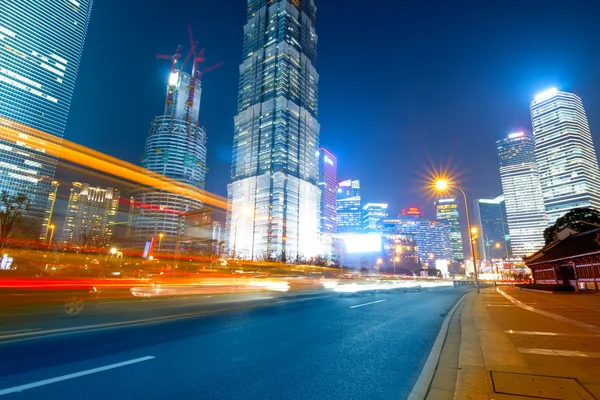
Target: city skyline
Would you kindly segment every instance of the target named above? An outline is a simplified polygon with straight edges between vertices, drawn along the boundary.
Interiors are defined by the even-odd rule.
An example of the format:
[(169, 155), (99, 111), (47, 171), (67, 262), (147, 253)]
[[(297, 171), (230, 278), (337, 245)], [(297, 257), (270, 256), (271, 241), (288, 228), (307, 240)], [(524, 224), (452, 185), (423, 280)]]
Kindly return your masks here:
[[(355, 46), (336, 43), (334, 32), (341, 30), (351, 36), (359, 31), (351, 23), (362, 18), (360, 7), (348, 7), (344, 14), (347, 24), (340, 19), (336, 5), (322, 2), (319, 7), (321, 97), (320, 102), (321, 144), (339, 158), (339, 178), (353, 177), (363, 180), (364, 202), (387, 202), (394, 211), (410, 204), (419, 204), (430, 217), (434, 214), (433, 202), (421, 193), (420, 172), (435, 164), (447, 165), (449, 157), (463, 173), (463, 186), (473, 198), (495, 196), (501, 189), (495, 158), (494, 142), (507, 134), (530, 126), (528, 105), (537, 93), (551, 86), (577, 93), (591, 111), (600, 103), (594, 89), (600, 82), (590, 69), (600, 60), (598, 49), (581, 44), (578, 34), (560, 38), (560, 51), (539, 46), (533, 64), (528, 68), (529, 47), (522, 45), (513, 46), (515, 37), (526, 37), (529, 43), (543, 43), (547, 35), (538, 22), (539, 11), (528, 5), (520, 5), (522, 16), (518, 17), (501, 10), (492, 18), (478, 6), (470, 9), (471, 14), (497, 28), (516, 23), (519, 18), (528, 19), (527, 26), (520, 32), (506, 32), (502, 35), (491, 34), (495, 53), (486, 61), (480, 55), (473, 64), (468, 47), (463, 50), (466, 58), (459, 67), (453, 62), (449, 67), (465, 70), (464, 75), (444, 77), (437, 70), (411, 71), (417, 66), (405, 65), (407, 75), (418, 74), (409, 82), (396, 73), (389, 58), (376, 67), (367, 64), (363, 78), (345, 104), (337, 94), (350, 74), (339, 69), (339, 59)], [(181, 15), (169, 22), (170, 32), (155, 32), (153, 21), (160, 21), (165, 12), (160, 6), (141, 10), (148, 23), (132, 34), (128, 15), (139, 8), (135, 2), (123, 4), (123, 18), (112, 14), (115, 4), (110, 1), (95, 4), (97, 12), (92, 19), (75, 99), (67, 133), (67, 138), (134, 163), (141, 157), (140, 143), (146, 139), (148, 122), (155, 116), (164, 90), (157, 70), (168, 76), (168, 65), (154, 59), (155, 54), (177, 43), (187, 44), (186, 33), (177, 27), (184, 27), (189, 17)], [(239, 56), (242, 46), (240, 38), (246, 11), (215, 3), (202, 5), (203, 16), (190, 21), (199, 39), (217, 60), (226, 61), (218, 76), (208, 75), (205, 83), (206, 91), (201, 119), (206, 126), (210, 139), (207, 165), (212, 169), (206, 182), (209, 191), (225, 196), (228, 179), (233, 118), (236, 106)], [(108, 90), (125, 82), (138, 100), (139, 79), (149, 84), (142, 91), (142, 104), (126, 111), (131, 117), (122, 128), (132, 135), (124, 139), (125, 145), (117, 149), (110, 147), (111, 135), (99, 113), (85, 113), (89, 123), (76, 115), (91, 109), (120, 115), (121, 111), (112, 105)], [(588, 9), (561, 9), (549, 4), (541, 13), (549, 18), (559, 14), (566, 26), (575, 26), (598, 33)], [(366, 99), (358, 98), (367, 85), (393, 88), (415, 100), (408, 105), (402, 97), (382, 107), (382, 102), (391, 93), (383, 90), (369, 100), (374, 106), (366, 106)], [(106, 52), (147, 63), (150, 67), (116, 72), (116, 68), (101, 61)], [(462, 85), (468, 74), (481, 85), (452, 103), (443, 95), (451, 88)], [(143, 44), (125, 52), (117, 47), (117, 36), (126, 33)], [(356, 145), (358, 133), (369, 133), (369, 153), (361, 154), (362, 148)], [(411, 39), (406, 39), (404, 51), (418, 57), (424, 56)], [(444, 129), (432, 119), (423, 118), (433, 106), (445, 122)], [(598, 134), (600, 117), (590, 111), (589, 120), (593, 136)], [(454, 117), (474, 107), (482, 117), (466, 120)], [(415, 86), (422, 78), (435, 74), (437, 80), (418, 91)], [(468, 33), (461, 28), (445, 39), (452, 44)], [(439, 29), (422, 36), (421, 42), (426, 44), (438, 37)], [(116, 29), (114, 34), (106, 35), (100, 26), (108, 21)], [(500, 73), (497, 83), (482, 80), (482, 74)], [(411, 12), (419, 14), (426, 12), (422, 6), (410, 5)], [(346, 123), (341, 119), (348, 112), (340, 106), (349, 105), (351, 118)], [(477, 170), (465, 166), (467, 158), (478, 164)], [(390, 142), (383, 142), (390, 132), (397, 132)], [(102, 132), (107, 141), (94, 139)], [(385, 151), (392, 146), (398, 150), (392, 154)], [(388, 171), (405, 171), (398, 177)], [(235, 22), (240, 29), (225, 28)], [(514, 58), (524, 59), (517, 68)], [(449, 9), (449, 15), (464, 18)], [(122, 93), (126, 102), (132, 94)], [(389, 39), (377, 38), (382, 45)], [(98, 93), (90, 100), (90, 92)], [(435, 101), (427, 106), (426, 99)], [(381, 159), (374, 163), (376, 154)], [(395, 165), (391, 170), (384, 165)], [(470, 67), (477, 71), (473, 76)], [(101, 70), (93, 65), (103, 65)], [(391, 85), (382, 84), (387, 79)]]

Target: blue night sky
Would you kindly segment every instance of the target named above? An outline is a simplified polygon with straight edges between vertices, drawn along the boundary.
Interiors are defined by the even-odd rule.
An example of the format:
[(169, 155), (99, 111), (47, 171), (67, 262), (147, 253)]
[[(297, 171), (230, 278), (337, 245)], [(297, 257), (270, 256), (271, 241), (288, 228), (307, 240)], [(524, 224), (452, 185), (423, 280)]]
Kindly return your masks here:
[[(318, 9), (321, 144), (339, 157), (338, 179), (360, 179), (365, 202), (390, 202), (390, 215), (405, 206), (432, 204), (422, 189), (423, 174), (436, 165), (449, 165), (461, 174), (462, 184), (472, 197), (492, 197), (501, 193), (494, 141), (514, 130), (531, 130), (528, 106), (534, 94), (551, 86), (578, 94), (583, 100), (597, 148), (600, 143), (600, 3), (596, 1), (493, 1), (461, 2), (437, 1), (377, 2), (373, 7), (361, 0), (316, 0)], [(204, 76), (201, 119), (208, 132), (208, 191), (225, 196), (230, 172), (231, 150), (245, 12), (246, 0), (188, 1), (96, 0), (65, 138), (139, 165), (151, 120), (162, 113), (169, 61), (154, 59), (157, 53), (172, 54), (179, 43), (188, 50), (186, 23), (190, 21), (199, 45), (206, 48), (207, 66), (222, 60), (227, 65)]]

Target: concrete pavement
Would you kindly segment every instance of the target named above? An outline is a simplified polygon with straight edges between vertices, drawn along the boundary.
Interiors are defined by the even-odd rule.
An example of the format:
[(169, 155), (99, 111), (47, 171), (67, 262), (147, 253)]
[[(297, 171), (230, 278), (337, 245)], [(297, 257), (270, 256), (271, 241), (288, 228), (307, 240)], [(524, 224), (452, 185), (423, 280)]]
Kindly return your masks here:
[(0, 344), (0, 397), (11, 399), (193, 399), (395, 399), (407, 397), (425, 362), (445, 316), (465, 291), (461, 289), (445, 288), (413, 293), (391, 293), (348, 297), (311, 295), (300, 299), (267, 299), (258, 306), (236, 307), (188, 318), (102, 330), (83, 330), (60, 336), (42, 336)]
[(466, 298), (462, 309), (453, 319), (434, 378), (431, 384), (427, 399), (574, 399), (600, 399), (600, 309), (600, 295), (553, 294), (549, 293), (526, 291), (509, 287), (497, 289), (484, 289), (480, 295), (472, 294)]

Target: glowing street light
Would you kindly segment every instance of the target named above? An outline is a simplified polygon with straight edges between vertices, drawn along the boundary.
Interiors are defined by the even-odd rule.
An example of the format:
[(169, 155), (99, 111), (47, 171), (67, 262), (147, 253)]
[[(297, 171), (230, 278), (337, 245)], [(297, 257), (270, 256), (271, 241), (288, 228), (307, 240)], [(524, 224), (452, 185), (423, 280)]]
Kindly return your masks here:
[(110, 255), (111, 253), (114, 257), (115, 254), (117, 254), (117, 248), (115, 247), (111, 247), (110, 250)]
[(163, 237), (165, 236), (164, 233), (160, 232), (158, 236), (159, 236), (159, 243), (157, 255), (157, 258), (160, 257), (161, 245)]
[(454, 189), (459, 191), (463, 194), (465, 206), (467, 223), (468, 223), (468, 230), (470, 234), (470, 239), (472, 258), (474, 268), (476, 288), (476, 291), (479, 295), (480, 291), (479, 282), (476, 259), (475, 256), (475, 241), (477, 232), (477, 228), (472, 226), (469, 212), (468, 201), (467, 196), (464, 190), (457, 186), (452, 184), (448, 179), (437, 179), (435, 182), (435, 187), (436, 191), (441, 192), (448, 191)]

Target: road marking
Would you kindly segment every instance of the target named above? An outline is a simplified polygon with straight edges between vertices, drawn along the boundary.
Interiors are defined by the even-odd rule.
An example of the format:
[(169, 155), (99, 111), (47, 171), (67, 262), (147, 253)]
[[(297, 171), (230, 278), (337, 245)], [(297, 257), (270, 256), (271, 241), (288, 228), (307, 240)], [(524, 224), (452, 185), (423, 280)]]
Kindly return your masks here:
[(21, 333), (30, 332), (39, 331), (42, 329), (38, 328), (33, 328), (35, 329), (24, 329), (20, 330), (4, 331), (0, 331), (0, 335), (7, 335)]
[(371, 302), (361, 304), (352, 306), (348, 307), (352, 309), (369, 305), (384, 302), (388, 300), (386, 299), (382, 299), (384, 300), (379, 300)]
[(513, 307), (516, 305), (512, 304), (486, 304), (487, 307)]
[(587, 358), (600, 358), (600, 353), (594, 352), (586, 352), (566, 350), (547, 349), (527, 348), (518, 348), (518, 352), (525, 354), (545, 355), (558, 356), (574, 357)]
[(512, 335), (518, 335), (541, 336), (551, 336), (556, 337), (560, 336), (571, 337), (593, 337), (595, 338), (600, 337), (600, 335), (596, 334), (591, 334), (569, 333), (543, 332), (533, 331), (522, 331), (506, 330), (505, 333)]
[(520, 301), (504, 292), (499, 288), (495, 289), (503, 296), (512, 302), (516, 305), (526, 310), (530, 311), (567, 323), (585, 329), (595, 332), (600, 334), (600, 328), (596, 327), (596, 326), (585, 323), (567, 318), (550, 312), (534, 308)]
[(0, 396), (15, 393), (22, 392), (30, 389), (48, 385), (63, 381), (97, 373), (134, 364), (150, 360), (156, 358), (153, 356), (148, 356), (113, 364), (102, 367), (87, 370), (57, 377), (22, 385), (0, 390)]

